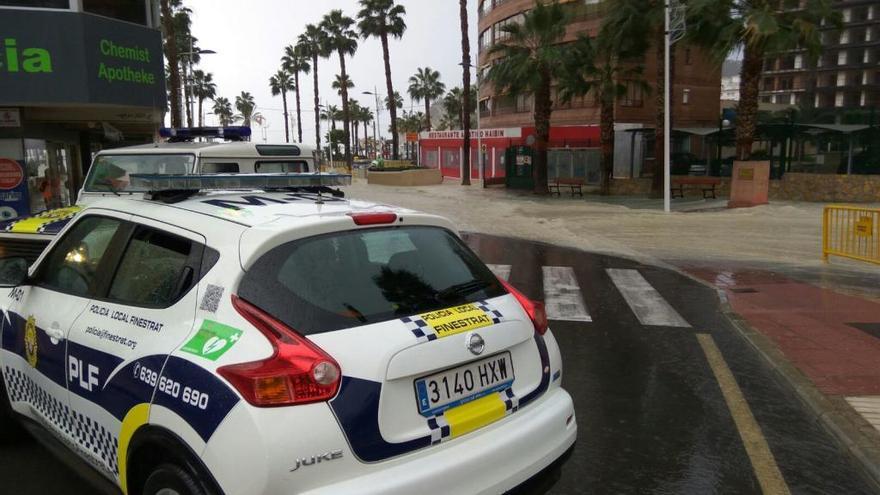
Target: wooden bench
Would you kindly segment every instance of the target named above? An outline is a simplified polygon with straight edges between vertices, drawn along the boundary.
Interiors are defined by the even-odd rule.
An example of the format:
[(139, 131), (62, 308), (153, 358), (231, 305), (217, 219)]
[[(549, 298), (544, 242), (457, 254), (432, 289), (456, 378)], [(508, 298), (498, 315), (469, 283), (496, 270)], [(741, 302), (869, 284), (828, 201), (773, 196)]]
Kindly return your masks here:
[(672, 177), (671, 188), (672, 197), (684, 198), (685, 186), (689, 189), (699, 189), (702, 191), (704, 200), (710, 198), (716, 199), (716, 189), (721, 183), (721, 179), (716, 177), (704, 177), (683, 176), (681, 177)]
[(548, 185), (551, 192), (555, 192), (556, 196), (561, 196), (560, 187), (568, 187), (573, 198), (576, 192), (581, 197), (583, 197), (582, 188), (585, 184), (585, 178), (556, 178), (553, 182)]

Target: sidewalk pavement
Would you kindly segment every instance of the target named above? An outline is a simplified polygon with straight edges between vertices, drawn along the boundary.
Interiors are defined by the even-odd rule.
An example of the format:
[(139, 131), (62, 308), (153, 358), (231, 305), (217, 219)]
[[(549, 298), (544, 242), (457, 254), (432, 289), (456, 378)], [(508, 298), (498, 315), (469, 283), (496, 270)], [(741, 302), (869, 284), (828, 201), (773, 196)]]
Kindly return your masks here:
[[(801, 397), (817, 414), (819, 418), (858, 459), (875, 480), (880, 481), (880, 303), (794, 280), (774, 272), (761, 270), (734, 271), (701, 267), (685, 268), (688, 273), (713, 285), (724, 293), (731, 309), (747, 324), (746, 337), (775, 365), (777, 369), (795, 388)], [(755, 338), (750, 332), (756, 332), (767, 339)], [(878, 276), (871, 277), (875, 284)]]
[(795, 389), (820, 420), (880, 484), (880, 266), (834, 258), (830, 264), (821, 262), (822, 203), (776, 202), (760, 207), (728, 210), (723, 200), (678, 199), (673, 202), (673, 214), (662, 213), (662, 201), (643, 198), (589, 196), (585, 199), (534, 196), (529, 193), (494, 188), (464, 187), (448, 182), (438, 186), (406, 188), (368, 185), (358, 180), (346, 191), (353, 198), (403, 206), (448, 217), (462, 230), (524, 238), (608, 254), (679, 269), (720, 289), (727, 297), (731, 317), (745, 336)]

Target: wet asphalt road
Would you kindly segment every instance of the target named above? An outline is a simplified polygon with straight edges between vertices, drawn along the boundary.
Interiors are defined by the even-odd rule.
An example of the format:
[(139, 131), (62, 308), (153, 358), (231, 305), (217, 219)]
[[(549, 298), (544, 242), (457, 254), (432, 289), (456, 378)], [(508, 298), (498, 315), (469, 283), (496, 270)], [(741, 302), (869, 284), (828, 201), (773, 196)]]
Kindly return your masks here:
[[(699, 332), (713, 336), (745, 397), (792, 494), (864, 494), (877, 493), (845, 451), (841, 450), (789, 388), (758, 356), (720, 312), (715, 291), (676, 273), (631, 261), (535, 243), (480, 235), (467, 235), (468, 242), (487, 263), (511, 265), (510, 282), (533, 299), (543, 299), (542, 266), (572, 266), (592, 323), (551, 321), (551, 327), (561, 347), (564, 363), (563, 385), (574, 397), (579, 431), (579, 440), (566, 464), (533, 479), (520, 493), (578, 494), (583, 493), (693, 494), (718, 493), (750, 494), (762, 491), (733, 419), (696, 336)], [(93, 489), (56, 458), (34, 442), (0, 450), (0, 493), (33, 494), (53, 493), (82, 494), (93, 493)], [(642, 326), (606, 272), (608, 268), (636, 269), (689, 324), (691, 328)]]

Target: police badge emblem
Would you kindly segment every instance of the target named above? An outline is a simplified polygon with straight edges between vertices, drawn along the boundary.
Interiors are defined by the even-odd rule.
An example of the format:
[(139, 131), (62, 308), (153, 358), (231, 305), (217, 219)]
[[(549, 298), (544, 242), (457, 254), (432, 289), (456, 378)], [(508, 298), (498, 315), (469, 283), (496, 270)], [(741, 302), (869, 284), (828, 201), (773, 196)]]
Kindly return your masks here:
[(34, 316), (29, 316), (26, 323), (24, 338), (24, 344), (25, 356), (29, 364), (34, 368), (37, 366), (38, 356), (38, 350), (37, 335), (36, 322)]

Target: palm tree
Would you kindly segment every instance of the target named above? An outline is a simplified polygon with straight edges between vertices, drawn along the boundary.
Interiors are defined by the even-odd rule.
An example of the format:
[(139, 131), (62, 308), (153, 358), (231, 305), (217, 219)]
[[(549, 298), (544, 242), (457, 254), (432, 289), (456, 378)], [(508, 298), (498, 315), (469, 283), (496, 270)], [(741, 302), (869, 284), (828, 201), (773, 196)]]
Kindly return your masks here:
[(191, 104), (193, 95), (192, 74), (188, 73), (188, 68), (200, 62), (200, 58), (197, 40), (192, 34), (191, 28), (192, 26), (191, 9), (184, 7), (181, 0), (173, 0), (171, 5), (173, 14), (172, 22), (174, 26), (176, 45), (176, 50), (178, 57), (179, 73), (183, 73), (184, 107), (188, 127), (193, 127), (193, 118)]
[(236, 97), (235, 103), (235, 107), (239, 114), (235, 116), (235, 120), (241, 120), (243, 126), (250, 127), (255, 114), (256, 105), (253, 96), (248, 92), (242, 91), (240, 95)]
[[(344, 92), (347, 94), (348, 90), (352, 89), (354, 85), (353, 81), (348, 76), (336, 75), (331, 87), (336, 90), (338, 95), (342, 96)], [(348, 102), (349, 112), (349, 130), (351, 126), (350, 122), (354, 120), (354, 111), (351, 105), (351, 101)], [(346, 131), (344, 131), (347, 141), (350, 142), (352, 136)]]
[(198, 101), (198, 124), (200, 127), (204, 125), (203, 110), (203, 104), (205, 99), (213, 99), (216, 95), (216, 85), (213, 81), (213, 75), (200, 70), (193, 70), (193, 93)]
[[(404, 101), (400, 93), (395, 91), (394, 94), (393, 100), (386, 96), (384, 99), (384, 104), (386, 108), (390, 111), (393, 109), (402, 109), (404, 105)], [(392, 106), (392, 101), (394, 102)]]
[(463, 149), (462, 172), (462, 185), (470, 185), (470, 117), (471, 112), (470, 105), (470, 94), (471, 89), (470, 78), (471, 65), (468, 20), (467, 0), (459, 0), (460, 8), (460, 13), (462, 60), (461, 64), (463, 73), (463, 98), (462, 115), (468, 117), (463, 119), (464, 123), (463, 130)]
[[(406, 24), (404, 20), (406, 13), (405, 7), (395, 4), (394, 0), (360, 0), (361, 9), (358, 15), (358, 28), (363, 38), (375, 37), (380, 39), (382, 44), (387, 94), (391, 95), (395, 94), (392, 79), (388, 41), (389, 37), (400, 39), (406, 30)], [(397, 127), (397, 109), (392, 106), (390, 110), (393, 158), (399, 159), (399, 147)]]
[(360, 124), (359, 116), (362, 109), (358, 101), (354, 100), (350, 100), (349, 104), (350, 106), (350, 113), (352, 124), (352, 133), (351, 140), (353, 148), (352, 150), (353, 156), (358, 156), (359, 146), (359, 134)]
[(487, 78), (499, 93), (518, 94), (532, 93), (534, 97), (535, 155), (533, 166), (534, 192), (538, 194), (549, 194), (547, 179), (547, 162), (550, 131), (550, 118), (552, 113), (551, 86), (554, 75), (561, 73), (565, 66), (566, 48), (559, 44), (563, 39), (568, 20), (565, 10), (557, 3), (546, 4), (539, 1), (533, 9), (525, 14), (522, 23), (511, 23), (503, 28), (508, 38), (494, 45), (489, 51), (490, 55), (500, 55), (499, 61), (489, 70)]
[(279, 69), (274, 75), (270, 77), (269, 83), (271, 92), (273, 96), (277, 96), (280, 94), (282, 97), (284, 121), (285, 121), (285, 141), (289, 143), (290, 141), (289, 128), (289, 119), (287, 99), (286, 95), (288, 91), (293, 90), (293, 81), (289, 73), (283, 69)]
[(301, 143), (303, 139), (302, 132), (301, 107), (300, 94), (300, 86), (299, 73), (307, 74), (312, 70), (307, 57), (298, 46), (289, 45), (285, 48), (282, 60), (282, 65), (285, 71), (293, 75), (294, 81), (293, 88), (295, 92), (298, 140)]
[(161, 0), (160, 4), (162, 29), (164, 36), (163, 50), (168, 61), (169, 79), (169, 88), (171, 120), (171, 126), (175, 128), (182, 127), (181, 120), (180, 82), (181, 78), (177, 45), (178, 44), (175, 29), (172, 7), (176, 2), (173, 0)]
[(335, 147), (335, 141), (334, 137), (336, 134), (336, 121), (340, 118), (341, 113), (338, 107), (334, 105), (329, 105), (324, 108), (320, 115), (320, 119), (330, 122), (330, 130), (328, 133), (328, 139), (330, 151), (330, 158), (332, 162), (333, 150)]
[(689, 26), (691, 38), (709, 49), (710, 56), (720, 65), (730, 53), (742, 47), (743, 53), (740, 88), (740, 98), (737, 108), (736, 135), (736, 155), (739, 160), (749, 160), (756, 132), (758, 117), (758, 94), (764, 58), (768, 53), (785, 51), (797, 48), (805, 48), (814, 61), (821, 54), (822, 46), (819, 27), (825, 19), (839, 25), (841, 14), (832, 10), (832, 2), (828, 0), (812, 0), (801, 4), (805, 6), (799, 9), (780, 9), (780, 3), (767, 0), (693, 0), (688, 7), (693, 26)]
[(309, 57), (312, 61), (311, 68), (312, 68), (314, 92), (314, 104), (316, 136), (316, 145), (317, 149), (321, 150), (320, 125), (320, 107), (319, 92), (318, 69), (318, 58), (326, 56), (328, 52), (325, 33), (322, 29), (315, 25), (309, 23), (306, 27), (304, 32), (298, 37), (297, 48), (304, 57)]
[(422, 100), (425, 105), (426, 130), (431, 131), (430, 107), (431, 101), (436, 99), (443, 95), (445, 91), (445, 86), (440, 80), (440, 73), (428, 67), (423, 68), (419, 68), (414, 76), (410, 77), (409, 96), (415, 100)]
[(566, 69), (560, 74), (559, 83), (562, 102), (568, 102), (574, 97), (592, 94), (600, 106), (601, 183), (602, 194), (609, 194), (614, 163), (614, 117), (616, 101), (627, 93), (628, 85), (639, 85), (644, 91), (647, 85), (641, 79), (642, 67), (624, 62), (633, 55), (616, 44), (616, 39), (603, 31), (598, 38), (580, 36), (571, 47), (571, 56), (565, 59)]
[(373, 120), (373, 111), (369, 107), (365, 106), (366, 107), (361, 107), (361, 110), (358, 121), (363, 124), (364, 135), (365, 139), (364, 140), (367, 144), (369, 133), (368, 127)]
[[(344, 15), (341, 10), (335, 9), (324, 16), (321, 25), (327, 34), (328, 42), (328, 48), (338, 54), (340, 65), (340, 82), (350, 82), (346, 72), (345, 56), (354, 56), (358, 46), (357, 34), (352, 28), (355, 23), (354, 19)], [(350, 146), (350, 129), (351, 117), (348, 96), (349, 85), (341, 83), (339, 87), (342, 99), (342, 107), (345, 139), (344, 143), (345, 161), (349, 167), (353, 164)]]
[(217, 117), (221, 126), (228, 126), (232, 124), (234, 115), (231, 102), (226, 97), (215, 97), (212, 111)]
[[(450, 128), (454, 127), (459, 129), (463, 129), (465, 125), (465, 120), (463, 112), (464, 106), (464, 93), (460, 87), (454, 87), (443, 98), (442, 103), (444, 110), (446, 120)], [(469, 107), (472, 109), (476, 107), (476, 92), (475, 88), (469, 93)], [(472, 114), (467, 120), (470, 124)]]

